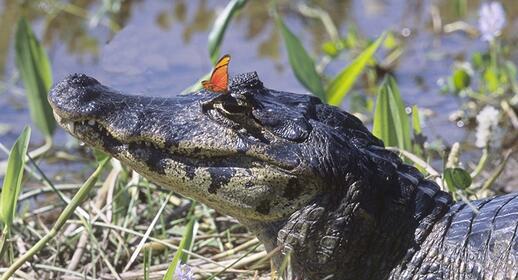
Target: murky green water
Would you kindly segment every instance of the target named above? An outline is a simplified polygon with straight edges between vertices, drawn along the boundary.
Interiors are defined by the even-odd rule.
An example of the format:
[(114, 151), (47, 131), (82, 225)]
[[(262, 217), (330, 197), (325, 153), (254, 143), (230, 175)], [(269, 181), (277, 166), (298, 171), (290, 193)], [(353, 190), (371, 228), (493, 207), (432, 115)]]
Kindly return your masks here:
[[(126, 92), (164, 96), (176, 95), (211, 69), (207, 48), (207, 38), (215, 17), (223, 8), (227, 1), (123, 1), (118, 12), (113, 14), (103, 8), (102, 1), (72, 0), (73, 6), (59, 1), (25, 1), (3, 0), (0, 4), (0, 142), (10, 147), (24, 125), (30, 122), (25, 99), (14, 65), (14, 27), (20, 15), (25, 15), (47, 48), (52, 64), (55, 82), (70, 73), (81, 72), (95, 77), (103, 83)], [(432, 13), (439, 14), (443, 24), (457, 20), (453, 1), (358, 0), (336, 1), (307, 1), (308, 5), (317, 6), (328, 12), (340, 31), (344, 32), (354, 23), (363, 36), (374, 38), (388, 28), (400, 34), (407, 45), (395, 71), (405, 103), (433, 110), (434, 114), (427, 120), (425, 130), (430, 138), (443, 137), (448, 144), (462, 139), (467, 133), (448, 121), (448, 115), (458, 107), (459, 101), (450, 96), (440, 95), (436, 82), (440, 77), (449, 75), (454, 58), (468, 57), (472, 51), (486, 49), (486, 44), (462, 31), (439, 35), (432, 29)], [(228, 28), (221, 50), (232, 55), (231, 74), (256, 70), (267, 87), (294, 92), (306, 92), (291, 72), (282, 40), (271, 18), (265, 1), (251, 0)], [(280, 1), (281, 11), (291, 29), (302, 38), (308, 48), (318, 53), (321, 43), (328, 39), (321, 22), (302, 17), (296, 8), (299, 1)], [(518, 1), (503, 1), (508, 13), (508, 30), (512, 29), (518, 22), (513, 20), (518, 13)], [(464, 20), (476, 26), (479, 2), (470, 0)], [(332, 74), (344, 67), (346, 62), (336, 61), (327, 68)], [(67, 136), (60, 129), (56, 138), (59, 146), (67, 142)], [(35, 131), (32, 143), (36, 146), (43, 138)], [(6, 154), (0, 153), (1, 160)]]

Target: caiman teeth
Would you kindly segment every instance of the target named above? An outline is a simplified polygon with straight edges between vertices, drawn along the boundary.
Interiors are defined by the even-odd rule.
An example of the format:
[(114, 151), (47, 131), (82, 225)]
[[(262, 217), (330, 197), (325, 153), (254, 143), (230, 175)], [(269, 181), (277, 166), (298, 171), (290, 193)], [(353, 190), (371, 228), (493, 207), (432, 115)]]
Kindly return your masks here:
[(73, 122), (69, 122), (67, 125), (68, 128), (67, 129), (72, 133), (76, 132), (75, 131), (75, 123)]

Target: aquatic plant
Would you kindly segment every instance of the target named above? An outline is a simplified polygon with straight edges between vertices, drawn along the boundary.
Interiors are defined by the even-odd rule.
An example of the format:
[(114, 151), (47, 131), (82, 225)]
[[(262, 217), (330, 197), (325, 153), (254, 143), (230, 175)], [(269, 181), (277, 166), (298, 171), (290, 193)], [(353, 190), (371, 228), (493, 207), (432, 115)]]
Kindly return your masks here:
[(191, 267), (189, 265), (185, 264), (182, 264), (178, 266), (177, 265), (173, 279), (174, 280), (194, 280), (194, 274)]
[(497, 37), (501, 35), (502, 30), (506, 24), (506, 17), (504, 9), (501, 3), (495, 1), (487, 3), (483, 3), (479, 11), (479, 19), (478, 23), (481, 34), (481, 38), (486, 41), (493, 41)]
[(503, 129), (499, 126), (499, 122), (500, 112), (492, 106), (488, 105), (482, 109), (479, 113), (476, 118), (478, 124), (476, 132), (476, 140), (475, 145), (480, 148), (484, 148), (488, 145), (495, 148), (499, 147), (501, 143), (503, 135)]

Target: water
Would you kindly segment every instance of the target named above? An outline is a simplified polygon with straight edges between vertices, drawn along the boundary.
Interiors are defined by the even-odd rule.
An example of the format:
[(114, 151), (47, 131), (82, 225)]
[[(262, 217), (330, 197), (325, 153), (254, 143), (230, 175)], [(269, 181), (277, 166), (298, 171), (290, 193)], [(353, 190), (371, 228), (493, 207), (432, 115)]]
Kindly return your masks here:
[[(114, 33), (105, 20), (95, 26), (92, 18), (102, 10), (101, 1), (80, 1), (80, 7), (87, 15), (72, 15), (69, 6), (66, 12), (55, 8), (54, 1), (26, 1), (24, 8), (17, 5), (18, 1), (4, 0), (0, 5), (0, 109), (0, 142), (10, 147), (25, 124), (31, 123), (20, 81), (13, 84), (17, 79), (14, 63), (14, 27), (20, 13), (27, 16), (39, 38), (43, 40), (51, 59), (55, 82), (74, 72), (82, 72), (97, 78), (101, 82), (124, 92), (161, 96), (174, 96), (191, 85), (211, 69), (207, 48), (207, 38), (215, 18), (224, 7), (226, 1), (123, 1), (120, 13), (108, 17), (122, 29)], [(344, 1), (324, 1), (319, 7), (328, 12), (342, 34), (354, 23), (362, 35), (373, 39), (387, 29), (405, 34), (406, 49), (395, 70), (405, 103), (433, 110), (434, 114), (427, 119), (425, 133), (432, 139), (439, 137), (449, 144), (467, 137), (465, 130), (448, 121), (448, 115), (457, 108), (460, 102), (453, 97), (439, 94), (437, 79), (449, 74), (455, 57), (469, 57), (470, 52), (487, 48), (484, 43), (461, 32), (438, 35), (431, 30), (431, 6), (437, 7), (444, 23), (456, 20), (452, 1), (359, 0)], [(221, 50), (232, 55), (231, 73), (257, 71), (266, 87), (301, 93), (307, 92), (298, 82), (291, 71), (281, 37), (274, 25), (264, 1), (249, 1), (237, 18), (229, 26)], [(300, 36), (309, 50), (316, 54), (327, 36), (321, 23), (301, 16), (297, 11), (296, 2), (280, 1), (281, 12), (290, 28)], [(476, 26), (479, 1), (469, 1), (470, 7), (464, 19)], [(509, 26), (515, 26), (518, 21), (511, 21), (518, 7), (512, 0), (502, 1), (507, 9)], [(61, 129), (56, 132), (57, 146), (63, 146), (70, 140)], [(346, 65), (345, 61), (336, 61), (329, 66), (330, 71), (335, 73)], [(42, 136), (34, 129), (32, 146), (42, 144)], [(0, 159), (5, 159), (5, 154), (0, 153)]]

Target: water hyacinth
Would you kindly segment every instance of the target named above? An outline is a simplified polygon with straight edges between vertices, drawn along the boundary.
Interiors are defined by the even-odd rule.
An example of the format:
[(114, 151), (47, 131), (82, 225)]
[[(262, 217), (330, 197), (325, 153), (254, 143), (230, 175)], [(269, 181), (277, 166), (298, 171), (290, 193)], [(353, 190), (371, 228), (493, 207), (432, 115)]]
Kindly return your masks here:
[(476, 117), (478, 124), (476, 134), (476, 146), (480, 148), (484, 148), (488, 145), (494, 147), (499, 147), (502, 140), (503, 134), (502, 128), (498, 127), (500, 112), (492, 106), (486, 106)]
[(191, 267), (186, 264), (181, 264), (176, 267), (174, 276), (172, 280), (194, 280), (194, 274), (191, 268)]
[(483, 3), (479, 11), (479, 31), (480, 29), (482, 39), (486, 41), (493, 41), (495, 37), (501, 36), (501, 30), (505, 27), (506, 21), (506, 16), (503, 7), (499, 2), (494, 1), (489, 3)]

